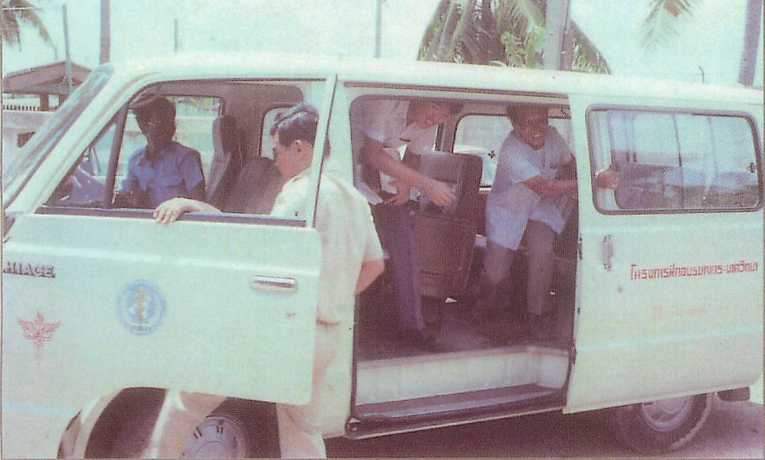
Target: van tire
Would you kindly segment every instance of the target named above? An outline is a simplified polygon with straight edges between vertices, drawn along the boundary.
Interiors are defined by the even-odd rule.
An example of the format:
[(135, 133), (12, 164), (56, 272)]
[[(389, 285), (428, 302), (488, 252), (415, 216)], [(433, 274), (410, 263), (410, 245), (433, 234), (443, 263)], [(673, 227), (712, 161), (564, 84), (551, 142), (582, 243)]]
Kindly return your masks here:
[(684, 447), (694, 438), (705, 422), (711, 410), (713, 393), (642, 403), (619, 407), (609, 411), (608, 424), (611, 430), (621, 442), (631, 449), (643, 454), (655, 454), (672, 451)]
[(191, 436), (184, 447), (183, 458), (256, 458), (279, 457), (278, 432), (275, 408), (274, 404), (230, 398), (213, 411)]

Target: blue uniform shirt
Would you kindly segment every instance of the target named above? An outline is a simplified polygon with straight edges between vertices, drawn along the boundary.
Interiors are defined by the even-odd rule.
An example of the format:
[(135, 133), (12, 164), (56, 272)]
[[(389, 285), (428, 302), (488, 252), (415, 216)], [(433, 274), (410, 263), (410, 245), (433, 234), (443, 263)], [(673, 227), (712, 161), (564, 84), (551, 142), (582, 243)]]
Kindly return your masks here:
[(131, 157), (128, 164), (128, 173), (121, 186), (121, 192), (134, 192), (139, 193), (147, 197), (148, 205), (153, 208), (170, 198), (179, 197), (190, 197), (191, 191), (204, 181), (199, 152), (184, 146), (176, 142), (172, 141), (161, 150), (157, 158), (152, 161), (146, 157), (146, 147), (137, 150)]

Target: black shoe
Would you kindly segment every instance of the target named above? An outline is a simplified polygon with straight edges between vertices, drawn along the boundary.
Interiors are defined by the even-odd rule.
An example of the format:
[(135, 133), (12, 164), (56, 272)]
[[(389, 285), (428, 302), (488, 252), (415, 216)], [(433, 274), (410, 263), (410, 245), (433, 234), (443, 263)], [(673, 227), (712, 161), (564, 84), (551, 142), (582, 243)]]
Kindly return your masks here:
[(438, 340), (437, 336), (433, 334), (430, 334), (423, 330), (412, 330), (410, 331), (399, 331), (398, 338), (399, 342), (404, 344), (413, 346), (422, 350), (433, 352), (442, 351), (442, 347)]

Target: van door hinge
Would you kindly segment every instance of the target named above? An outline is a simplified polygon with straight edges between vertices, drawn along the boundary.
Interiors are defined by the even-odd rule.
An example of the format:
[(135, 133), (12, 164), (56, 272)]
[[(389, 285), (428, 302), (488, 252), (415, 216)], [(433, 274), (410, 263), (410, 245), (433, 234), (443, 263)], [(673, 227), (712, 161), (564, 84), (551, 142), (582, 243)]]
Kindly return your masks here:
[(579, 260), (582, 260), (582, 239), (581, 234), (578, 238), (577, 248), (577, 252)]

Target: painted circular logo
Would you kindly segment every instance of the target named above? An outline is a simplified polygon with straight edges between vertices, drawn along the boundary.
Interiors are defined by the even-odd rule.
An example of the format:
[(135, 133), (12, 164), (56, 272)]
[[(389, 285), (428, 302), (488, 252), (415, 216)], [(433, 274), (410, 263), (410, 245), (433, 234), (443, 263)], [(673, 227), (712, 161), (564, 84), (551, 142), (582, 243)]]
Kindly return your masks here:
[(143, 280), (138, 280), (129, 284), (121, 293), (118, 300), (118, 314), (121, 322), (130, 332), (136, 335), (147, 335), (153, 333), (160, 325), (165, 313), (165, 301), (157, 289), (150, 282)]

